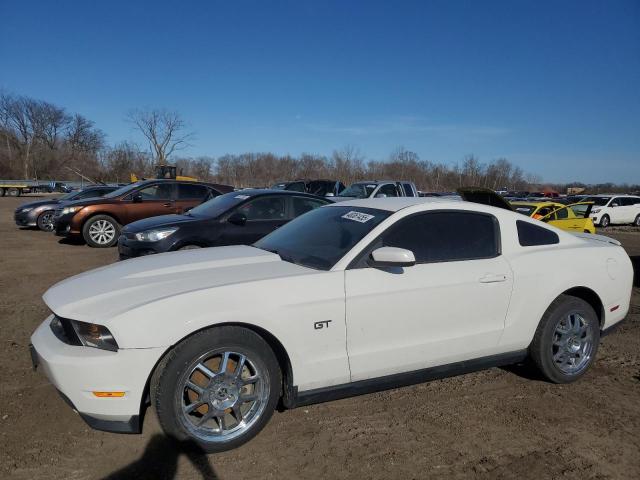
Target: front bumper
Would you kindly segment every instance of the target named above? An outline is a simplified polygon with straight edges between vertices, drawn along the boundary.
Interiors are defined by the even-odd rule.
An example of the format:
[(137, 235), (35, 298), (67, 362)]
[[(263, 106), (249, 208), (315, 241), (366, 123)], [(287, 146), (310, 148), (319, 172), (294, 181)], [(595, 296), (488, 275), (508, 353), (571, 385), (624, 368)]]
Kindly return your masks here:
[(81, 232), (72, 230), (71, 221), (73, 217), (73, 214), (69, 214), (62, 216), (56, 213), (53, 219), (54, 227), (54, 231), (56, 235), (64, 237), (71, 236), (80, 235)]
[(138, 241), (128, 237), (126, 234), (121, 234), (118, 240), (118, 245), (119, 259), (122, 260), (171, 251), (174, 245), (174, 240), (169, 238), (154, 242), (150, 242)]
[[(53, 316), (49, 316), (38, 328), (31, 337), (31, 354), (34, 367), (40, 369), (71, 406), (92, 428), (119, 433), (139, 433), (141, 425), (139, 421), (148, 380), (156, 363), (164, 352), (165, 348), (120, 349), (117, 353), (88, 347), (68, 345), (64, 343), (55, 336), (49, 325)], [(106, 392), (113, 391), (126, 392), (123, 397), (100, 398), (93, 395), (95, 391)]]
[(30, 210), (27, 212), (22, 212), (18, 210), (14, 212), (14, 220), (17, 226), (24, 227), (33, 227), (37, 226), (37, 215), (34, 215), (34, 211)]

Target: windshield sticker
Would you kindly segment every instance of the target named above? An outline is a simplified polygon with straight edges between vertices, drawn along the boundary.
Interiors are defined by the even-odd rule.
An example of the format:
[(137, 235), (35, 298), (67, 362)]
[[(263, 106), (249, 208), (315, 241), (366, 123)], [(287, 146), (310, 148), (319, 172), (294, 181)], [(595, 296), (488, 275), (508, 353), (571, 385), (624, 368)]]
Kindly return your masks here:
[(370, 215), (365, 213), (355, 211), (351, 211), (341, 217), (343, 218), (355, 221), (362, 223), (365, 223), (375, 217), (374, 215)]
[(243, 199), (242, 200), (250, 198), (250, 196), (246, 195), (237, 195), (233, 198), (239, 199)]

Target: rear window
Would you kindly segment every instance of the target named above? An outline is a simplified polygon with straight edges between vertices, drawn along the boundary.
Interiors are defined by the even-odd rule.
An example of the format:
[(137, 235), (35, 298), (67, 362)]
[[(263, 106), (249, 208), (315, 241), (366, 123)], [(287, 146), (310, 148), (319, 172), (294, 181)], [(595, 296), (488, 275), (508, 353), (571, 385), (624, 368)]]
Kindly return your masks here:
[(193, 184), (178, 184), (178, 199), (198, 199), (202, 200), (209, 196), (209, 189), (205, 186)]
[(531, 246), (550, 245), (559, 243), (559, 238), (556, 233), (546, 228), (532, 224), (532, 223), (521, 221), (517, 221), (517, 229), (520, 245), (524, 247)]

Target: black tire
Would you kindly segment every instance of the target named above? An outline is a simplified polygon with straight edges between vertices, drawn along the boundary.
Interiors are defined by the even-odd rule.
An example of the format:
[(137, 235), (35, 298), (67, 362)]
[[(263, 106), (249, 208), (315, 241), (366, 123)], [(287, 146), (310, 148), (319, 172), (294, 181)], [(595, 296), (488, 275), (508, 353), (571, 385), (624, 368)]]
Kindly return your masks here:
[[(114, 246), (117, 243), (121, 228), (117, 221), (112, 217), (108, 215), (96, 215), (87, 220), (83, 226), (82, 230), (83, 238), (88, 245), (95, 248), (106, 248)], [(104, 235), (96, 233), (96, 229), (98, 232), (103, 231)]]
[(610, 224), (610, 218), (607, 214), (603, 215), (600, 221), (600, 223), (599, 225), (603, 228), (605, 228), (609, 226)]
[[(529, 355), (535, 365), (546, 379), (554, 383), (570, 383), (576, 381), (586, 373), (593, 362), (597, 353), (600, 339), (600, 326), (598, 318), (593, 308), (586, 302), (579, 298), (566, 295), (561, 295), (551, 304), (541, 319), (529, 349)], [(576, 314), (583, 319), (584, 324), (590, 326), (591, 347), (588, 355), (584, 355), (583, 365), (574, 372), (566, 372), (554, 359), (555, 355), (563, 356), (559, 351), (561, 347), (557, 346), (555, 342), (562, 343), (562, 339), (557, 338), (558, 334), (556, 329), (560, 322), (565, 322), (567, 318)], [(572, 339), (576, 336), (572, 333), (569, 333)]]
[[(273, 352), (265, 340), (253, 331), (235, 326), (215, 327), (196, 333), (173, 348), (158, 365), (150, 382), (151, 398), (162, 428), (168, 436), (182, 445), (193, 446), (210, 453), (225, 451), (242, 445), (259, 433), (271, 417), (280, 397), (282, 384), (280, 368)], [(204, 379), (199, 394), (184, 386), (186, 381), (196, 382), (194, 375), (201, 370), (194, 370), (194, 365), (206, 362), (210, 355), (219, 355), (223, 352), (235, 352), (246, 357), (246, 365), (253, 365), (261, 380), (259, 394), (255, 396), (262, 398), (252, 417), (253, 402), (245, 414), (246, 426), (240, 426), (239, 422), (232, 428), (241, 428), (225, 438), (212, 430), (208, 437), (203, 433), (191, 431), (206, 428), (195, 426), (190, 422), (194, 419), (200, 421), (211, 411), (212, 416), (215, 410), (212, 406), (221, 387), (218, 379), (230, 374), (228, 369), (217, 370), (211, 378), (201, 375)], [(200, 403), (204, 397), (206, 403), (189, 413), (185, 413), (183, 402)], [(226, 407), (223, 403), (222, 410), (222, 416), (229, 415), (233, 422), (236, 407)], [(219, 422), (215, 415), (211, 420), (213, 426), (223, 431), (227, 421)], [(242, 398), (244, 393), (237, 390), (235, 398), (232, 393), (225, 401)], [(232, 388), (225, 383), (222, 395)], [(238, 365), (236, 360), (235, 366), (230, 363), (235, 371)]]
[(0, 188), (0, 197), (4, 197), (5, 195), (5, 190), (4, 188)]
[(639, 227), (640, 227), (640, 214), (638, 215), (637, 215), (633, 223), (634, 226)]
[(20, 196), (20, 189), (12, 187), (7, 189), (6, 190), (6, 195), (12, 197), (16, 197)]
[(54, 227), (53, 221), (54, 211), (52, 210), (48, 210), (43, 212), (38, 216), (37, 221), (37, 226), (40, 230), (49, 232), (53, 231)]

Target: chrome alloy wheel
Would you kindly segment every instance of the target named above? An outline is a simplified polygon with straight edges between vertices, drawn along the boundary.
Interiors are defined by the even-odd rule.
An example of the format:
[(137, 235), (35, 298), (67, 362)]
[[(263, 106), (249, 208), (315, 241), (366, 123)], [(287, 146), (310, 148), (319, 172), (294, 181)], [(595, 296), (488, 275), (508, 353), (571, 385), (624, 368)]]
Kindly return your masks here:
[(94, 241), (96, 244), (103, 245), (109, 244), (114, 238), (116, 233), (116, 229), (114, 225), (110, 222), (106, 220), (98, 220), (91, 225), (89, 229), (89, 235), (92, 241)]
[(176, 400), (181, 423), (194, 437), (207, 442), (228, 441), (242, 434), (251, 428), (264, 412), (269, 396), (269, 383), (263, 372), (259, 371), (255, 362), (240, 353), (224, 351), (214, 351), (202, 355), (190, 365), (178, 384), (180, 386), (176, 394)]
[(571, 313), (560, 319), (556, 325), (552, 346), (553, 361), (557, 368), (565, 375), (576, 375), (586, 368), (589, 364), (593, 353), (594, 341), (593, 325), (578, 313)]
[(54, 227), (53, 220), (54, 216), (54, 212), (48, 212), (44, 214), (43, 214), (42, 218), (41, 225), (44, 231), (52, 231)]

